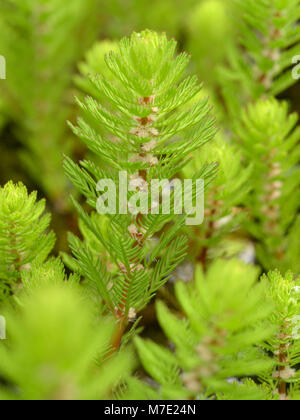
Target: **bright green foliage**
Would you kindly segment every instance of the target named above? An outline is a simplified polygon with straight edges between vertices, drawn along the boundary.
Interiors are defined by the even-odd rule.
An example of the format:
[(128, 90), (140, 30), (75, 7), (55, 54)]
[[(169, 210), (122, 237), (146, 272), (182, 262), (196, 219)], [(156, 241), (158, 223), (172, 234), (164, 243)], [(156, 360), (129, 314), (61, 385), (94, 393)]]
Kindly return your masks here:
[(90, 77), (99, 74), (103, 74), (107, 79), (112, 78), (112, 75), (106, 65), (105, 60), (105, 56), (112, 51), (115, 52), (117, 51), (118, 43), (110, 41), (101, 41), (103, 42), (98, 42), (87, 52), (85, 57), (85, 61), (80, 63), (78, 67), (81, 74), (81, 76), (76, 76), (75, 81), (76, 85), (84, 92), (89, 94), (98, 100), (105, 100), (105, 95), (101, 95), (101, 91), (95, 87), (93, 83), (91, 82)]
[[(113, 264), (111, 262), (108, 254), (103, 245), (91, 232), (87, 227), (82, 220), (79, 219), (79, 229), (85, 243), (90, 249), (92, 253), (96, 256), (101, 254), (102, 259), (109, 268), (109, 271), (112, 271)], [(104, 237), (107, 242), (108, 238), (109, 240), (107, 231), (109, 224), (109, 219), (105, 216), (101, 215), (97, 213), (92, 213), (91, 216), (94, 224), (99, 226)], [(80, 272), (80, 268), (75, 259), (70, 256), (69, 254), (63, 253), (63, 259), (65, 264), (73, 271)]]
[[(63, 259), (66, 266), (83, 278), (82, 286), (83, 286), (84, 293), (90, 296), (96, 307), (94, 312), (100, 317), (107, 309), (103, 304), (102, 285), (98, 276), (94, 277), (92, 273), (87, 274), (85, 267), (69, 254), (63, 253)], [(119, 271), (119, 266), (112, 261), (108, 252), (104, 246), (90, 230), (83, 221), (84, 220), (79, 219), (79, 226), (81, 234), (83, 238), (84, 245), (90, 258), (97, 261), (101, 255), (101, 263), (103, 264), (105, 271), (108, 271), (112, 277), (118, 275)], [(95, 213), (91, 213), (90, 216), (93, 224), (99, 228), (106, 241), (109, 240), (108, 232), (109, 220), (106, 216)]]
[(105, 355), (112, 331), (112, 324), (103, 318), (100, 325), (94, 325), (92, 313), (89, 307), (78, 291), (66, 285), (47, 286), (43, 287), (22, 298), (23, 306), (19, 312), (6, 311), (8, 341), (0, 343), (0, 375), (6, 381), (7, 385), (0, 384), (0, 399), (19, 400), (78, 400), (103, 399), (110, 398), (114, 387), (128, 376), (133, 365), (131, 353), (127, 351), (107, 359)]
[(230, 48), (228, 52), (230, 65), (230, 69), (222, 69), (220, 76), (228, 105), (232, 112), (232, 117), (238, 115), (241, 102), (244, 104), (251, 100), (259, 99), (263, 94), (277, 95), (285, 90), (297, 81), (292, 76), (291, 68), (293, 57), (299, 54), (300, 42), (300, 34), (298, 22), (300, 14), (300, 0), (235, 0), (240, 17), (236, 22), (239, 26), (240, 38), (240, 43), (239, 47)]
[(25, 186), (21, 184), (14, 185), (10, 182), (0, 189), (0, 301), (8, 294), (12, 294), (19, 285), (21, 278), (21, 270), (30, 270), (32, 262), (40, 264), (46, 259), (53, 247), (56, 238), (52, 232), (46, 233), (50, 223), (50, 214), (44, 214), (45, 206), (45, 200), (36, 201), (37, 193), (28, 194)]
[(191, 252), (197, 261), (202, 263), (205, 266), (208, 261), (216, 255), (220, 255), (224, 252), (228, 252), (228, 247), (223, 248), (223, 241), (226, 236), (233, 231), (238, 228), (242, 220), (247, 216), (247, 212), (243, 209), (242, 205), (251, 187), (252, 165), (247, 168), (243, 166), (241, 150), (235, 145), (230, 144), (223, 136), (218, 135), (215, 140), (207, 144), (199, 151), (195, 152), (191, 161), (182, 171), (184, 178), (191, 178), (193, 174), (198, 172), (203, 164), (214, 161), (218, 163), (218, 172), (214, 180), (207, 188), (205, 195), (205, 218), (203, 224), (199, 226), (189, 227), (188, 232), (191, 243)]
[(234, 379), (266, 373), (273, 367), (274, 362), (258, 350), (256, 346), (271, 338), (275, 330), (273, 325), (268, 326), (267, 321), (273, 307), (266, 301), (264, 283), (256, 284), (258, 272), (253, 266), (248, 266), (237, 260), (222, 261), (217, 259), (210, 267), (205, 277), (199, 265), (197, 269), (194, 284), (176, 283), (176, 295), (186, 317), (178, 317), (171, 313), (162, 302), (157, 305), (159, 322), (167, 336), (176, 347), (175, 353), (152, 342), (136, 339), (137, 348), (144, 367), (153, 378), (162, 385), (160, 390), (162, 398), (203, 398), (219, 394), (221, 399), (228, 393), (234, 393), (236, 399), (264, 399), (266, 392), (261, 388), (247, 382), (237, 387)]
[(268, 322), (276, 328), (277, 333), (261, 347), (271, 354), (275, 364), (274, 368), (269, 375), (263, 375), (261, 379), (269, 387), (274, 399), (279, 399), (283, 400), (300, 398), (300, 373), (298, 368), (300, 360), (300, 279), (295, 279), (291, 272), (287, 273), (284, 278), (277, 270), (264, 276), (263, 280), (267, 283), (268, 290), (267, 294), (274, 304), (274, 309)]
[[(166, 335), (175, 346), (174, 353), (152, 342), (136, 338), (136, 344), (143, 365), (149, 374), (161, 385), (158, 396), (163, 399), (184, 398), (216, 398), (222, 400), (287, 400), (291, 399), (299, 400), (300, 377), (299, 373), (300, 351), (300, 278), (295, 278), (290, 271), (284, 277), (277, 270), (263, 276), (260, 283), (256, 284), (257, 272), (253, 266), (246, 266), (235, 260), (213, 262), (205, 277), (199, 266), (196, 272), (195, 284), (186, 285), (182, 283), (176, 284), (176, 294), (186, 318), (175, 316), (163, 303), (158, 303), (157, 308), (159, 321)], [(255, 382), (248, 377), (256, 377)], [(149, 399), (152, 394), (148, 391)]]
[(123, 386), (119, 387), (116, 393), (116, 399), (121, 400), (158, 400), (161, 398), (159, 392), (151, 386), (135, 377), (129, 377), (123, 385)]
[(51, 258), (42, 264), (39, 262), (35, 262), (33, 263), (30, 271), (24, 270), (21, 274), (22, 283), (25, 291), (30, 293), (35, 290), (44, 288), (49, 287), (58, 287), (66, 283), (66, 281), (70, 288), (72, 285), (76, 288), (79, 284), (79, 279), (77, 275), (71, 274), (68, 279), (65, 273), (64, 265), (60, 259)]
[[(100, 169), (92, 161), (86, 160), (77, 165), (67, 158), (65, 162), (65, 169), (72, 182), (94, 208), (99, 206), (99, 194), (96, 190), (97, 182), (102, 179), (108, 179), (119, 185), (118, 171), (127, 171), (130, 191), (127, 197), (129, 204), (134, 204), (130, 199), (142, 198), (152, 179), (172, 179), (186, 164), (191, 153), (212, 138), (215, 132), (214, 122), (209, 113), (210, 109), (205, 98), (187, 109), (183, 107), (197, 95), (201, 88), (195, 77), (181, 78), (189, 60), (185, 53), (175, 56), (176, 41), (168, 41), (166, 36), (147, 31), (140, 34), (134, 33), (130, 39), (125, 38), (119, 44), (117, 53), (112, 52), (104, 59), (111, 74), (110, 79), (94, 75), (90, 79), (100, 96), (107, 96), (103, 105), (90, 96), (79, 102), (86, 119), (79, 119), (74, 131), (93, 153), (99, 156), (106, 165)], [(147, 214), (140, 208), (136, 213), (110, 215), (106, 239), (94, 216), (90, 217), (77, 203), (76, 205), (82, 220), (90, 232), (107, 251), (113, 264), (118, 268), (117, 273), (108, 271), (100, 257), (93, 252), (88, 244), (71, 235), (70, 241), (71, 247), (81, 271), (98, 292), (108, 308), (121, 322), (121, 329), (143, 308), (156, 292), (168, 279), (175, 267), (183, 261), (186, 251), (186, 238), (177, 234), (185, 221), (186, 215), (162, 214), (160, 201), (157, 203), (159, 214)], [(214, 171), (214, 165), (205, 165), (193, 176), (207, 178)], [(171, 222), (170, 226), (159, 238), (154, 247), (151, 237)], [(146, 207), (150, 209), (153, 203), (146, 201)], [(115, 201), (119, 204), (119, 187)], [(102, 135), (103, 128), (107, 132)]]
[[(110, 103), (104, 92), (98, 89), (95, 85), (92, 80), (100, 75), (104, 76), (107, 80), (111, 81), (113, 79), (113, 75), (110, 71), (105, 62), (105, 56), (111, 52), (117, 52), (119, 43), (110, 41), (96, 42), (91, 49), (87, 53), (85, 57), (85, 61), (80, 63), (78, 67), (80, 74), (75, 77), (75, 83), (82, 92), (91, 96), (102, 104), (109, 108), (110, 107)], [(89, 125), (96, 129), (102, 135), (107, 135), (105, 126), (101, 127), (93, 118), (90, 118), (86, 115)], [(106, 163), (102, 161), (100, 156), (94, 154), (93, 159), (100, 165), (102, 166)], [(111, 135), (110, 137), (112, 141), (115, 137)]]
[(297, 218), (300, 198), (300, 171), (298, 166), (300, 153), (299, 141), (300, 137), (300, 127), (296, 127), (298, 119), (296, 114), (288, 114), (288, 104), (280, 103), (273, 99), (259, 101), (242, 112), (240, 121), (235, 124), (236, 140), (241, 144), (246, 160), (252, 164), (254, 168), (251, 180), (253, 191), (247, 198), (246, 204), (250, 213), (250, 220), (247, 219), (246, 228), (259, 241), (257, 245), (257, 255), (263, 266), (267, 269), (279, 268), (283, 272), (290, 268), (298, 274), (300, 268), (299, 261), (299, 222)]
[[(300, 396), (299, 390), (300, 384), (299, 366), (300, 356), (300, 337), (299, 333), (300, 327), (300, 279), (294, 277), (290, 271), (283, 277), (277, 269), (263, 276), (261, 280), (264, 283), (266, 292), (266, 299), (273, 303), (273, 310), (266, 322), (269, 328), (274, 328), (274, 333), (271, 338), (260, 345), (260, 349), (261, 355), (266, 354), (273, 360), (273, 364), (272, 369), (257, 378), (257, 384), (248, 381), (245, 385), (249, 388), (264, 391), (266, 400), (299, 400)], [(234, 393), (230, 392), (225, 395), (225, 399), (234, 399)], [(236, 387), (240, 387), (239, 383)]]
[[(58, 211), (64, 210), (67, 185), (62, 168), (62, 153), (71, 150), (70, 138), (67, 134), (65, 121), (70, 115), (71, 110), (70, 91), (74, 63), (80, 57), (81, 51), (90, 37), (94, 37), (94, 9), (98, 0), (73, 0), (69, 2), (63, 2), (59, 0), (10, 0), (1, 2), (0, 11), (1, 36), (0, 43), (0, 52), (5, 56), (7, 64), (7, 79), (0, 87), (5, 100), (5, 111), (8, 117), (16, 123), (18, 128), (18, 137), (24, 144), (26, 148), (23, 154), (23, 160), (30, 173), (55, 204)], [(88, 17), (88, 26), (85, 25)]]

